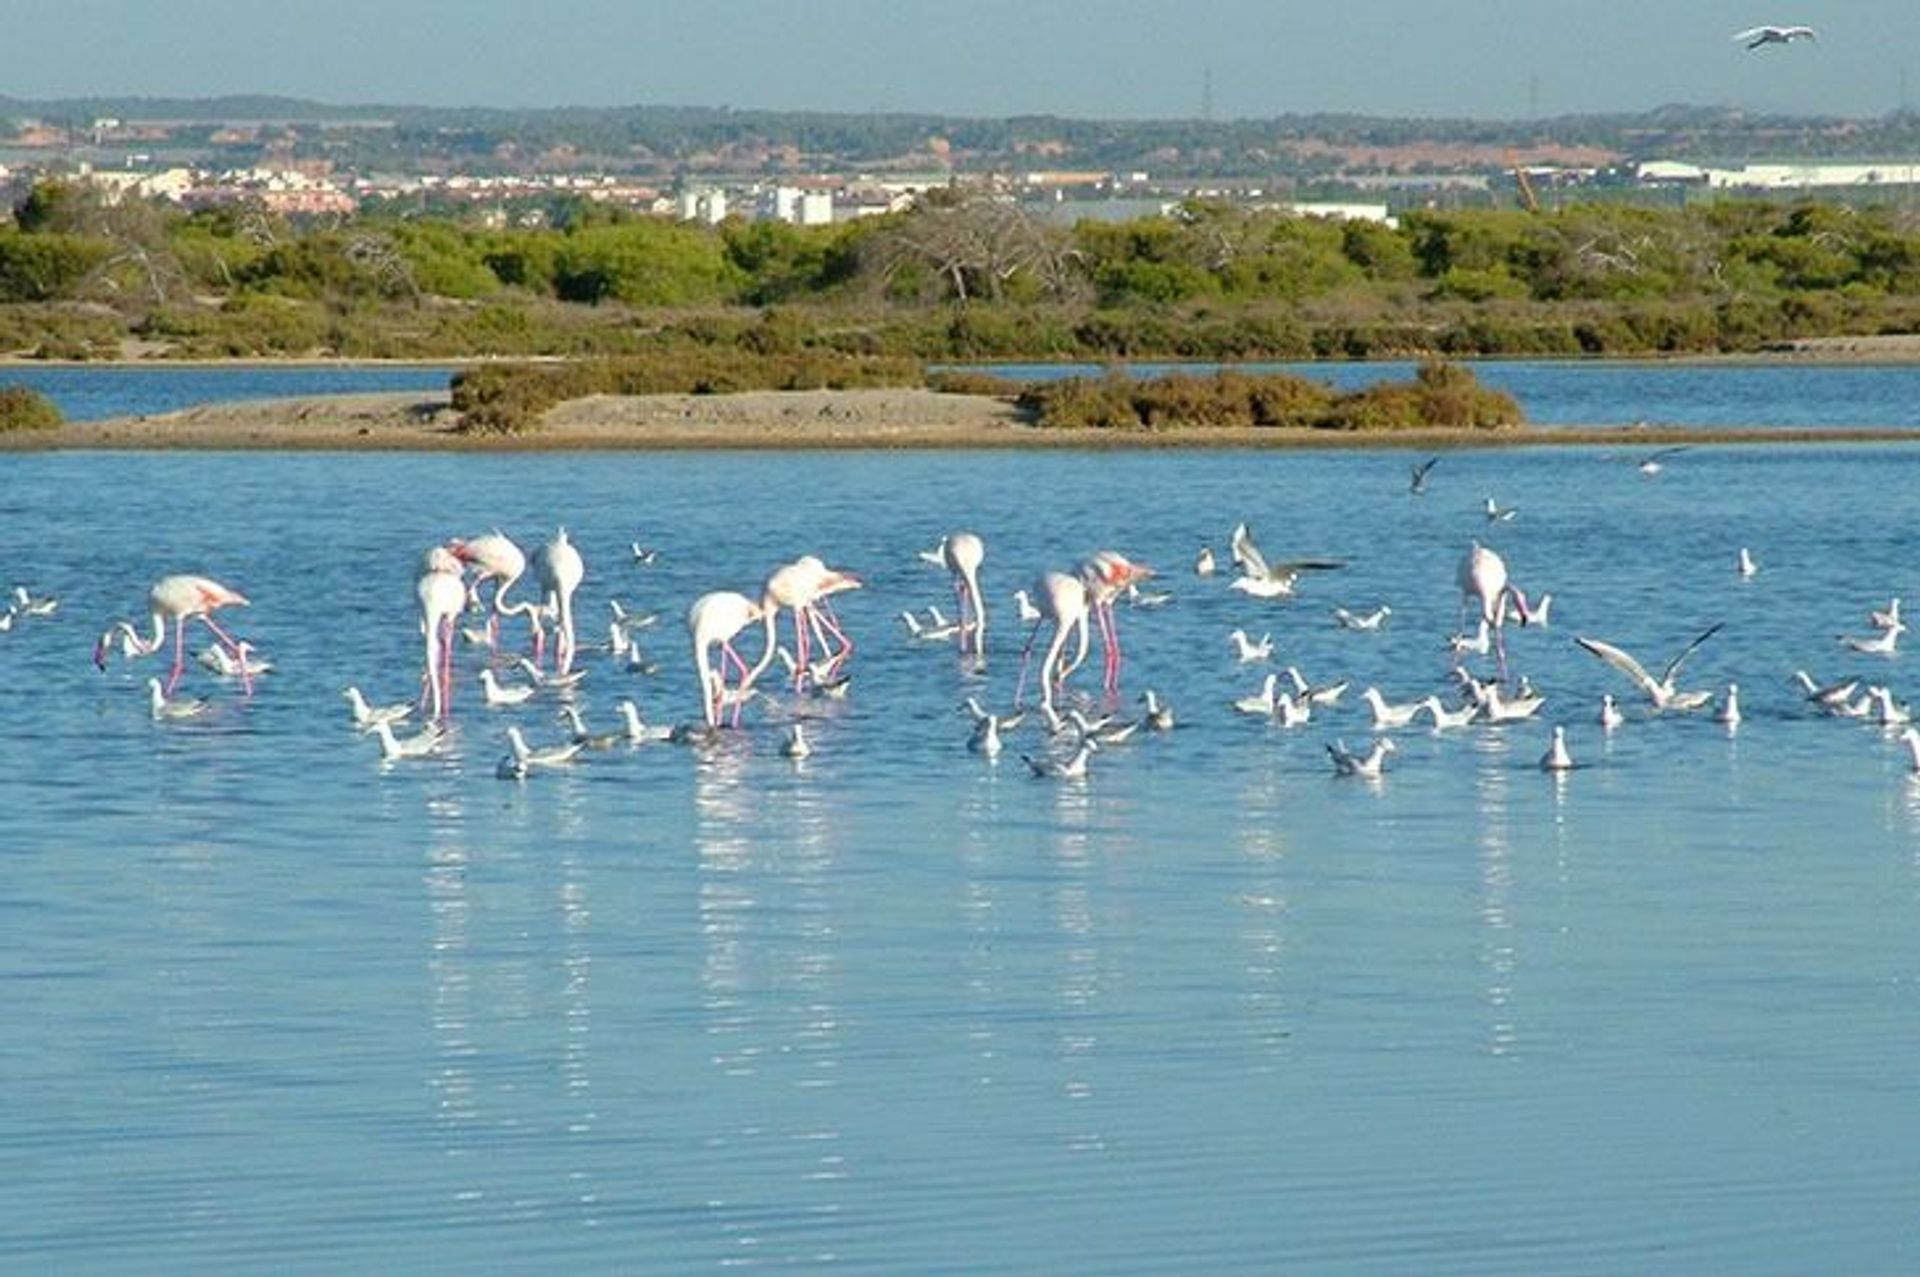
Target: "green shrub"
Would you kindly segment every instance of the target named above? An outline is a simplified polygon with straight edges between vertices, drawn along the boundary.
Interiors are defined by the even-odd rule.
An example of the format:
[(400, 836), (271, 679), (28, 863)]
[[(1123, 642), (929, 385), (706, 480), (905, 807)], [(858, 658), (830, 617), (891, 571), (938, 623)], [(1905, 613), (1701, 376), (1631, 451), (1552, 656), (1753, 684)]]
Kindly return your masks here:
[(55, 428), (63, 422), (63, 416), (58, 407), (43, 395), (27, 387), (18, 385), (0, 386), (0, 433)]

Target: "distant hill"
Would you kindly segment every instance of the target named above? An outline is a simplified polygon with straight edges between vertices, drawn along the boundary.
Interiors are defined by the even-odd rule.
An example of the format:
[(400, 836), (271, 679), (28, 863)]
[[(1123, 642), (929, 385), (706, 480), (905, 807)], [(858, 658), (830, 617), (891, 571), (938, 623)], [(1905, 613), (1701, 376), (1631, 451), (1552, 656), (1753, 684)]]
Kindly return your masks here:
[(1589, 164), (1615, 158), (1879, 158), (1920, 152), (1920, 117), (1907, 113), (1872, 119), (1748, 115), (1721, 107), (1675, 104), (1640, 113), (1511, 120), (1393, 118), (1331, 113), (1230, 120), (1101, 120), (1047, 116), (983, 117), (740, 110), (724, 107), (650, 105), (604, 108), (440, 108), (390, 104), (336, 104), (264, 94), (208, 98), (97, 97), (50, 100), (0, 98), (0, 120), (33, 119), (80, 129), (101, 118), (198, 126), (282, 124), (299, 133), (302, 147), (344, 164), (441, 166), (469, 170), (547, 165), (649, 172), (725, 171), (766, 173), (895, 168), (1019, 171), (1066, 169), (1307, 179), (1330, 170), (1443, 171), (1456, 164), (1499, 167), (1508, 149), (1525, 162)]

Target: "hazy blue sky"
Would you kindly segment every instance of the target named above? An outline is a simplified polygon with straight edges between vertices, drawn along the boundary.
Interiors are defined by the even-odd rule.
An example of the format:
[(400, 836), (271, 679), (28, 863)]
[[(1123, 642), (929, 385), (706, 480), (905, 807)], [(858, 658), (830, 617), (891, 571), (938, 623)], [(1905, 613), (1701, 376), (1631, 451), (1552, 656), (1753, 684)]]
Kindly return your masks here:
[[(1046, 113), (1093, 117), (1199, 116), (1208, 67), (1216, 118), (1321, 110), (1479, 117), (1638, 109), (1676, 102), (1857, 115), (1877, 115), (1901, 105), (1903, 68), (1912, 68), (1910, 98), (1920, 99), (1920, 4), (1912, 0), (1597, 0), (1581, 6), (1558, 0), (1192, 0), (800, 0), (665, 4), (639, 0), (66, 0), (9, 7), (2, 92), (20, 97), (126, 94), (198, 96), (232, 92), (284, 93), (327, 101), (506, 106), (678, 104), (848, 111), (895, 110), (977, 115)], [(1816, 24), (1822, 41), (1748, 53), (1729, 42), (1732, 31), (1762, 22)]]

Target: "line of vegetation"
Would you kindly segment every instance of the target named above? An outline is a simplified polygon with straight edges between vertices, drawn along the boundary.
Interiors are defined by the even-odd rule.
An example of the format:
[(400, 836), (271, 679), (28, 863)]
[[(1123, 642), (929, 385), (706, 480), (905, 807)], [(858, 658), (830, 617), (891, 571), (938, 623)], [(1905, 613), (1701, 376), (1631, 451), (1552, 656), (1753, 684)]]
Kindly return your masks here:
[(1137, 380), (1115, 371), (1098, 378), (1071, 378), (1019, 387), (1017, 400), (1039, 426), (1074, 429), (1283, 428), (1353, 431), (1385, 431), (1426, 428), (1497, 429), (1524, 425), (1524, 413), (1510, 394), (1480, 385), (1469, 369), (1437, 360), (1422, 363), (1412, 382), (1386, 382), (1343, 393), (1317, 380), (1280, 372), (1256, 374), (1227, 370), (1208, 376), (1178, 373)]
[(510, 363), (479, 365), (454, 376), (452, 398), (462, 434), (515, 435), (537, 431), (550, 410), (567, 401), (595, 395), (720, 394), (767, 390), (927, 387), (946, 393), (995, 396), (1016, 403), (1033, 424), (1049, 428), (1103, 430), (1172, 430), (1197, 427), (1286, 428), (1373, 431), (1427, 428), (1496, 429), (1524, 424), (1522, 409), (1509, 394), (1483, 386), (1462, 366), (1432, 359), (1422, 364), (1412, 382), (1386, 382), (1342, 393), (1323, 382), (1291, 373), (1224, 370), (1208, 375), (1174, 373), (1140, 379), (1114, 368), (1099, 376), (1028, 382), (968, 371), (927, 373), (917, 360), (885, 356), (852, 356), (813, 352), (760, 354), (708, 349), (690, 358), (683, 352), (542, 364)]
[(1054, 226), (987, 192), (945, 191), (900, 214), (817, 228), (732, 220), (715, 228), (624, 214), (587, 204), (501, 212), (541, 224), (505, 225), (370, 213), (336, 223), (300, 225), (242, 206), (187, 213), (133, 200), (110, 204), (82, 186), (39, 185), (0, 227), (0, 352), (47, 359), (284, 357), (424, 358), (644, 355), (673, 348), (730, 347), (759, 354), (804, 350), (956, 361), (1034, 359), (1307, 359), (1399, 357), (1645, 355), (1754, 351), (1797, 338), (1920, 331), (1920, 216), (1899, 208), (1728, 202), (1665, 210), (1590, 205), (1534, 215), (1513, 211), (1411, 211), (1394, 227), (1201, 202), (1135, 221)]
[(24, 385), (0, 385), (0, 433), (55, 428), (63, 422), (63, 416), (57, 405), (43, 395)]
[(924, 386), (925, 371), (917, 360), (883, 357), (854, 357), (826, 352), (764, 353), (711, 349), (548, 364), (487, 364), (464, 370), (452, 379), (452, 405), (460, 415), (459, 431), (476, 434), (519, 434), (535, 429), (549, 410), (566, 401), (597, 395), (722, 394), (761, 390), (792, 390)]

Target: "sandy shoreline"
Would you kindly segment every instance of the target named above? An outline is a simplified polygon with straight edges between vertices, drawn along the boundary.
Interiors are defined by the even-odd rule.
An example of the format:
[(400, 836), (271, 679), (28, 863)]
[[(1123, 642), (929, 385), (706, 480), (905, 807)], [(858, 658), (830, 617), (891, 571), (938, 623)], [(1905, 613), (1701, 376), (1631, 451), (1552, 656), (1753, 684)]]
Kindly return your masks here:
[(1381, 448), (1430, 449), (1604, 443), (1639, 446), (1678, 441), (1692, 443), (1920, 442), (1920, 431), (1896, 428), (1811, 430), (1648, 426), (1536, 427), (1498, 431), (1425, 430), (1359, 434), (1324, 430), (1191, 428), (1171, 430), (1099, 431), (1036, 428), (1007, 400), (912, 389), (867, 389), (838, 391), (758, 392), (717, 396), (671, 395), (587, 398), (559, 406), (541, 429), (524, 435), (496, 437), (461, 434), (445, 392), (409, 392), (320, 396), (203, 405), (170, 413), (63, 425), (55, 430), (0, 433), (0, 451), (101, 450), (430, 451), (497, 452), (599, 450), (772, 449), (973, 449), (1022, 448), (1117, 450), (1180, 448)]

